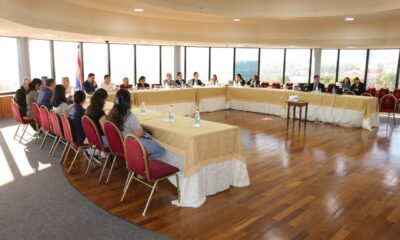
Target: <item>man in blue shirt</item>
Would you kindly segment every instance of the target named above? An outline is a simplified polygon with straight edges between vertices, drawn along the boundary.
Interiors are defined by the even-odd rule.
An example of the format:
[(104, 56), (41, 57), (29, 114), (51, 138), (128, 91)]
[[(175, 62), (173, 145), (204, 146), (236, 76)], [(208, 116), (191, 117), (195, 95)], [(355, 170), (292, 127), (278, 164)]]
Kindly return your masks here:
[(83, 84), (83, 89), (86, 93), (91, 94), (96, 90), (97, 86), (96, 82), (95, 81), (95, 74), (91, 73), (89, 73), (88, 78)]
[(38, 103), (39, 107), (44, 105), (45, 106), (49, 109), (52, 109), (51, 100), (54, 89), (56, 85), (54, 79), (47, 79), (45, 83), (45, 87), (42, 88), (39, 93), (38, 99)]

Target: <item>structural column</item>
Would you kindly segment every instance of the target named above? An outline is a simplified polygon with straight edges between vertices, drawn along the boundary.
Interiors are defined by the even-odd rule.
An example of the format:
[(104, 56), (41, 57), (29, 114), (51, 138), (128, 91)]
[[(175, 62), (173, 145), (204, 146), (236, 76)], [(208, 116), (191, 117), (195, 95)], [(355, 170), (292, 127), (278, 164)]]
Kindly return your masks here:
[(180, 71), (181, 72), (184, 70), (182, 69), (181, 68), (181, 61), (184, 61), (181, 58), (181, 46), (174, 46), (174, 71), (173, 76), (174, 80), (176, 77), (176, 73)]
[(321, 67), (321, 57), (322, 49), (314, 49), (314, 57), (313, 55), (314, 59), (314, 73), (311, 74), (313, 75), (320, 75)]
[(31, 77), (30, 65), (29, 60), (29, 39), (25, 37), (21, 37), (17, 39), (18, 53), (19, 63), (19, 67), (20, 83), (21, 85), (24, 78), (25, 77)]

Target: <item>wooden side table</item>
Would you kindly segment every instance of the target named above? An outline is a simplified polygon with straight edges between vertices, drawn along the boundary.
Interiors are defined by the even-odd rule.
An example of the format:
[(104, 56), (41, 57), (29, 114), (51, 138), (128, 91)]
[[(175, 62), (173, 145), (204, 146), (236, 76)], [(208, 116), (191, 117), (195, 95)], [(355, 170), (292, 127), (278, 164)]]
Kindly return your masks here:
[(287, 128), (289, 128), (290, 112), (290, 108), (293, 107), (293, 126), (294, 128), (296, 117), (296, 107), (298, 107), (300, 108), (299, 117), (299, 129), (301, 125), (302, 115), (302, 110), (304, 106), (305, 108), (305, 112), (304, 127), (306, 127), (308, 110), (308, 102), (302, 101), (286, 101), (287, 105)]

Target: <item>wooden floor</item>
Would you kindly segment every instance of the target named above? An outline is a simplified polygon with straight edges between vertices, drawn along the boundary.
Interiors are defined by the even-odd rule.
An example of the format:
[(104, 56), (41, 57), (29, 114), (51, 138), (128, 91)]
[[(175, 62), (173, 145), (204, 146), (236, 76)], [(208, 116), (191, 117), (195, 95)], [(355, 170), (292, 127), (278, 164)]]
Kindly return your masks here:
[(386, 132), (384, 123), (380, 128), (373, 131), (313, 123), (307, 124), (306, 131), (297, 129), (286, 131), (286, 120), (267, 115), (235, 111), (223, 111), (211, 113), (202, 114), (203, 119), (240, 126), (250, 176), (251, 186), (243, 188), (234, 188), (207, 198), (205, 204), (199, 208), (179, 208), (169, 203), (176, 198), (174, 187), (167, 182), (161, 185), (150, 206), (147, 217), (140, 216), (149, 193), (148, 188), (138, 183), (132, 185), (124, 203), (119, 202), (127, 172), (122, 162), (113, 174), (109, 184), (98, 184), (99, 169), (94, 169), (87, 177), (83, 174), (84, 162), (76, 166), (67, 178), (76, 188), (91, 200), (111, 213), (148, 229), (180, 239), (400, 239), (400, 128), (390, 128)]

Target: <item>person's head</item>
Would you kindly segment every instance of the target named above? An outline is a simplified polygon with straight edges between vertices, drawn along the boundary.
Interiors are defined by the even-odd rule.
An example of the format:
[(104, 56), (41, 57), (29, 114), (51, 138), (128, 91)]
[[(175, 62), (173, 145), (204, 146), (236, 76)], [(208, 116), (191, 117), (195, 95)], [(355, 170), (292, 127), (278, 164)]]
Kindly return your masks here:
[(237, 73), (239, 74), (236, 74), (236, 81), (242, 81), (243, 79), (241, 75), (242, 74)]
[(103, 110), (105, 102), (108, 96), (108, 95), (107, 91), (101, 88), (98, 88), (94, 93), (91, 98), (91, 101), (89, 106), (87, 109), (86, 115), (87, 115), (90, 117), (94, 116), (98, 112)]
[(113, 107), (110, 112), (108, 116), (111, 122), (113, 122), (122, 131), (123, 127), (124, 120), (131, 107), (131, 97), (129, 92), (125, 89), (121, 89), (117, 91), (117, 92)]
[(198, 72), (194, 72), (193, 77), (195, 78), (193, 79), (198, 79), (199, 77), (199, 76)]
[(172, 79), (172, 74), (171, 73), (167, 73), (166, 76), (167, 80), (171, 81)]
[(182, 80), (183, 76), (182, 78), (182, 73), (181, 72), (177, 72), (177, 78), (178, 80)]
[(108, 74), (104, 75), (104, 83), (109, 84), (110, 84), (111, 80), (110, 76), (111, 75)]
[(75, 104), (79, 104), (82, 105), (84, 104), (86, 99), (86, 95), (84, 91), (80, 90), (79, 90), (74, 93), (74, 97), (73, 99)]
[(259, 80), (259, 79), (258, 75), (253, 75), (252, 80), (254, 82)]
[(47, 76), (43, 76), (42, 75), (41, 80), (43, 83), (44, 85), (45, 83), (48, 78)]
[(54, 91), (56, 84), (54, 79), (47, 79), (45, 83), (46, 84), (46, 88), (47, 86), (50, 90)]
[(140, 84), (144, 84), (146, 82), (146, 78), (143, 76), (141, 76), (138, 81)]
[(70, 82), (68, 77), (63, 77), (62, 80), (62, 85), (66, 88), (68, 88), (70, 86)]
[(92, 83), (95, 81), (95, 74), (93, 73), (89, 73), (88, 76), (88, 81)]
[(344, 84), (350, 84), (351, 82), (349, 77), (345, 77), (343, 81)]
[(61, 84), (57, 84), (54, 89), (51, 100), (51, 104), (53, 107), (57, 107), (62, 103), (68, 101), (66, 100), (66, 96), (65, 87)]
[(22, 86), (26, 89), (24, 90), (29, 90), (29, 84), (31, 83), (31, 79), (29, 77), (25, 77), (23, 81)]
[(30, 82), (29, 87), (29, 91), (39, 90), (40, 89), (42, 85), (42, 81), (38, 78), (35, 78)]
[(359, 85), (361, 82), (359, 78), (357, 77), (354, 78), (354, 83), (357, 85)]
[(123, 80), (123, 85), (128, 86), (129, 84), (129, 79), (126, 77), (124, 77)]
[(218, 80), (217, 77), (216, 73), (215, 75), (214, 73), (211, 78), (211, 80), (216, 81)]
[(320, 81), (320, 76), (318, 75), (314, 75), (313, 80), (314, 78), (314, 83), (319, 83)]

